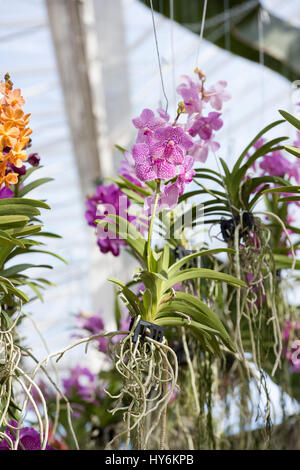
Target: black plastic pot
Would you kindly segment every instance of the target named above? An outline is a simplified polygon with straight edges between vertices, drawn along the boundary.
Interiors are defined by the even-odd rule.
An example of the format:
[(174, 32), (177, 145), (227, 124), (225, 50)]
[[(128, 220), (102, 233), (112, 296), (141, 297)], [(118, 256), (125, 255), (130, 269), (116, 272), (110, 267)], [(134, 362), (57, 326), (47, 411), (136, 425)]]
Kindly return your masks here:
[(240, 224), (239, 233), (239, 238), (241, 238), (247, 234), (253, 228), (254, 224), (254, 215), (250, 212), (243, 212), (242, 216), (237, 216), (228, 220), (221, 220), (220, 224), (221, 230), (222, 235), (225, 242), (232, 241), (234, 240), (234, 236), (236, 227)]

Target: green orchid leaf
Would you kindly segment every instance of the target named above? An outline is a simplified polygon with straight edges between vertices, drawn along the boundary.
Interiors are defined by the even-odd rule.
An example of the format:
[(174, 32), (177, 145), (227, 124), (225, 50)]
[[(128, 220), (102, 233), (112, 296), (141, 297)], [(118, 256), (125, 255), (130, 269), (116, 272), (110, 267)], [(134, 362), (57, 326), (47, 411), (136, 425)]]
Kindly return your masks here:
[(281, 186), (283, 187), (278, 187), (269, 189), (264, 191), (264, 194), (275, 193), (296, 193), (300, 191), (300, 186)]
[[(145, 260), (146, 242), (134, 225), (129, 222), (125, 219), (121, 217), (114, 214), (108, 214), (105, 219), (99, 219), (95, 220), (95, 223), (102, 226), (114, 235), (118, 235), (121, 239), (125, 240), (128, 245), (139, 255), (139, 257)], [(111, 218), (114, 222), (109, 221)]]
[(186, 256), (178, 261), (174, 264), (168, 269), (168, 273), (169, 277), (170, 277), (175, 274), (178, 270), (188, 262), (197, 257), (219, 253), (223, 252), (228, 253), (234, 254), (235, 250), (227, 248), (219, 248), (215, 249), (203, 250)]
[(20, 215), (8, 215), (4, 216), (0, 216), (0, 226), (1, 230), (5, 229), (9, 229), (13, 227), (18, 227), (23, 226), (30, 220), (29, 217)]
[(122, 315), (119, 302), (119, 297), (117, 293), (117, 289), (114, 289), (115, 296), (114, 307), (114, 316), (116, 324), (117, 329), (119, 330), (121, 326), (121, 319)]
[(42, 208), (49, 210), (50, 206), (44, 202), (39, 200), (29, 199), (25, 198), (21, 198), (13, 197), (15, 198), (0, 199), (0, 206), (4, 205), (5, 207), (7, 204), (18, 205), (23, 205)]
[(279, 112), (284, 118), (287, 121), (299, 130), (300, 130), (300, 120), (298, 119), (294, 116), (287, 112), (283, 110), (279, 110)]
[(25, 175), (22, 175), (19, 179), (19, 183), (22, 184), (23, 184), (26, 179), (36, 171), (44, 167), (42, 165), (38, 165), (40, 166), (32, 167), (27, 169)]
[(142, 205), (144, 204), (144, 198), (139, 194), (134, 191), (129, 189), (123, 186), (122, 191), (129, 199), (137, 204)]
[(27, 225), (26, 227), (10, 229), (7, 230), (8, 233), (17, 237), (24, 236), (32, 235), (37, 233), (40, 232), (43, 225), (35, 225), (31, 224), (33, 225)]
[[(274, 258), (276, 267), (276, 269), (288, 269), (292, 267), (293, 263), (293, 259), (290, 257), (283, 255), (278, 254), (274, 254)], [(300, 268), (300, 260), (296, 260), (295, 269), (299, 270)]]
[(124, 154), (127, 150), (121, 146), (117, 144), (115, 144), (114, 147), (119, 150)]
[(300, 149), (298, 147), (292, 146), (284, 146), (284, 149), (290, 153), (291, 154), (297, 157), (298, 158), (300, 158)]
[(243, 151), (237, 160), (232, 171), (232, 173), (236, 173), (238, 170), (243, 160), (246, 156), (249, 150), (257, 140), (261, 137), (267, 132), (274, 127), (286, 121), (282, 120), (278, 120), (268, 125), (264, 128), (256, 135)]
[(175, 284), (183, 282), (187, 280), (195, 279), (199, 278), (199, 279), (203, 278), (218, 281), (225, 282), (235, 287), (247, 287), (244, 281), (227, 274), (204, 268), (193, 268), (177, 272), (171, 279), (164, 283), (164, 291), (169, 289)]
[(148, 311), (149, 313), (152, 309), (152, 295), (150, 289), (146, 288), (143, 294), (143, 302), (144, 308), (146, 312)]
[[(233, 344), (225, 328), (220, 320), (214, 312), (203, 302), (199, 299), (189, 294), (181, 292), (176, 292), (176, 296), (175, 299), (170, 301), (167, 305), (162, 307), (159, 312), (159, 317), (164, 316), (165, 312), (174, 312), (183, 313), (191, 317), (195, 321), (210, 328), (221, 338), (225, 345), (231, 349), (234, 348)], [(189, 308), (185, 308), (188, 304)]]
[(267, 142), (257, 149), (252, 156), (248, 158), (248, 159), (240, 169), (235, 173), (234, 172), (235, 178), (238, 174), (238, 181), (241, 181), (244, 176), (246, 172), (253, 164), (257, 159), (271, 152), (273, 152), (277, 150), (282, 150), (284, 146), (278, 146), (276, 147), (277, 144), (283, 141), (288, 139), (287, 135), (286, 136), (278, 137), (271, 140), (271, 141)]
[(0, 275), (7, 278), (11, 277), (25, 270), (32, 268), (42, 268), (53, 269), (52, 266), (48, 265), (44, 265), (24, 264), (19, 264), (0, 271)]
[(41, 178), (34, 181), (25, 186), (20, 190), (19, 191), (19, 196), (21, 196), (21, 197), (28, 193), (34, 189), (46, 183), (53, 181), (53, 178), (45, 177), (46, 178)]
[(126, 299), (129, 303), (132, 308), (134, 309), (135, 315), (140, 315), (143, 313), (144, 309), (143, 310), (143, 305), (137, 295), (136, 295), (124, 284), (120, 281), (113, 278), (109, 278), (108, 281), (112, 282), (117, 285), (121, 288), (121, 293)]
[(295, 201), (300, 201), (300, 195), (298, 196), (289, 196), (282, 198), (279, 199), (278, 202), (282, 202)]
[(18, 215), (33, 216), (40, 215), (40, 211), (35, 207), (29, 205), (21, 204), (12, 204), (8, 203), (5, 205), (0, 205), (0, 216), (5, 215)]
[(282, 178), (275, 176), (266, 175), (266, 176), (252, 178), (247, 180), (243, 183), (241, 187), (242, 199), (244, 201), (248, 201), (252, 192), (259, 186), (262, 184), (266, 183), (281, 184), (288, 186), (290, 184), (288, 180), (285, 180)]

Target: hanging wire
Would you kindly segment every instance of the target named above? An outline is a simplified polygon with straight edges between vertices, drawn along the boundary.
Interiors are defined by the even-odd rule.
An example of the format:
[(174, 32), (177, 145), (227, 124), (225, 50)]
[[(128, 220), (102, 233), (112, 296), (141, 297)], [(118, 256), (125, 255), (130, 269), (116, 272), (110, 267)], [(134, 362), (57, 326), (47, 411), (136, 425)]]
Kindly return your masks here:
[(153, 29), (155, 41), (157, 55), (159, 68), (160, 77), (163, 94), (166, 101), (166, 106), (165, 111), (167, 112), (168, 110), (169, 102), (166, 94), (163, 77), (162, 71), (162, 67), (161, 62), (159, 50), (158, 41), (156, 28), (154, 16), (153, 2), (154, 1), (150, 0), (151, 13), (152, 19)]
[(264, 34), (263, 25), (264, 11), (262, 7), (261, 6), (258, 12), (258, 32), (259, 54), (259, 60), (261, 71), (261, 112), (260, 110), (261, 118), (261, 125), (264, 125), (264, 115), (265, 93), (265, 80), (264, 57)]
[[(231, 157), (234, 153), (235, 140), (232, 136), (232, 120), (231, 105), (224, 111), (224, 120), (226, 123), (226, 128), (225, 126), (226, 131), (227, 143), (227, 159), (230, 163)], [(229, 0), (224, 0), (224, 23), (225, 45), (225, 50), (229, 53), (231, 49), (231, 39), (230, 35), (231, 19), (231, 14), (229, 4)]]
[[(207, 0), (204, 0), (203, 10), (202, 17), (200, 33), (199, 39), (199, 43), (197, 52), (195, 68), (197, 67), (198, 63), (201, 42), (202, 42), (205, 25), (206, 14), (207, 6)], [(226, 193), (229, 206), (233, 217), (234, 217), (234, 214), (233, 209), (231, 205), (229, 196), (222, 170), (221, 170), (218, 158), (214, 150), (213, 149), (213, 153), (216, 163), (217, 167), (224, 185), (224, 189)], [(225, 12), (224, 15), (225, 17)]]
[(172, 86), (173, 90), (174, 110), (174, 115), (176, 111), (176, 79), (175, 58), (174, 37), (174, 0), (169, 0), (170, 12), (170, 18), (171, 22), (170, 29), (171, 49), (171, 54), (172, 74)]
[(197, 67), (199, 58), (200, 48), (200, 47), (203, 37), (205, 23), (207, 4), (207, 0), (204, 0), (203, 10), (202, 17), (201, 26), (200, 31), (198, 48), (196, 58), (195, 68)]

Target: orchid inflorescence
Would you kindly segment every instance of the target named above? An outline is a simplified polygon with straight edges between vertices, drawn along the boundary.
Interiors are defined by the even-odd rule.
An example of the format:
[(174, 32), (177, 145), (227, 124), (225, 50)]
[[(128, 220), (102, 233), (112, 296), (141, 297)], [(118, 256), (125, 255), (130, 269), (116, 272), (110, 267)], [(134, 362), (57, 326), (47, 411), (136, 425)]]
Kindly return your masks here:
[[(158, 205), (156, 209), (158, 213), (164, 209), (173, 209), (176, 205), (180, 196), (184, 193), (185, 186), (193, 181), (195, 174), (194, 166), (196, 161), (205, 162), (211, 149), (214, 153), (220, 146), (215, 140), (215, 131), (219, 130), (223, 125), (220, 111), (224, 102), (230, 99), (230, 94), (226, 91), (227, 83), (222, 80), (206, 90), (205, 86), (206, 76), (196, 68), (196, 80), (183, 75), (183, 81), (176, 90), (183, 100), (179, 102), (175, 119), (171, 123), (169, 114), (160, 107), (157, 111), (157, 115), (150, 109), (144, 109), (139, 116), (132, 120), (133, 124), (138, 131), (136, 141), (130, 152), (124, 151), (124, 159), (118, 174), (139, 190), (143, 201), (143, 213), (147, 216), (152, 214), (156, 194), (149, 190), (150, 182), (160, 182)], [(86, 219), (91, 226), (95, 226), (95, 219), (104, 218), (113, 205), (115, 215), (120, 215), (120, 197), (127, 197), (112, 183), (110, 186), (99, 185), (96, 189), (95, 194), (87, 199)], [(120, 237), (98, 236), (98, 243), (100, 250), (104, 253), (110, 252), (116, 256), (120, 253), (119, 246), (125, 243)], [(218, 111), (210, 111), (206, 116), (204, 112), (208, 105)], [(128, 197), (124, 203), (129, 209), (130, 201)], [(134, 216), (128, 216), (128, 220), (134, 223)], [(180, 119), (184, 116), (185, 120)]]
[(26, 103), (21, 93), (20, 89), (13, 89), (13, 85), (8, 74), (7, 74), (4, 81), (0, 83), (0, 92), (3, 96), (0, 102), (0, 187), (4, 185), (7, 187), (18, 182), (19, 174), (24, 162), (28, 156), (26, 150), (30, 142), (30, 137), (32, 130), (28, 127), (30, 114), (25, 114), (21, 107)]

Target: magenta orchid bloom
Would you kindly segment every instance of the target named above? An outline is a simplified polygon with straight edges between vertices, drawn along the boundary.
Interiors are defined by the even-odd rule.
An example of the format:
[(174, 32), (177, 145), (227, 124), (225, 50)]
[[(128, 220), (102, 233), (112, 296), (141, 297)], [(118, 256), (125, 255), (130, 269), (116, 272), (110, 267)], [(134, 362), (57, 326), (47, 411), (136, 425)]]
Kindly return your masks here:
[(211, 106), (218, 111), (222, 110), (223, 102), (228, 101), (231, 97), (231, 95), (224, 89), (228, 86), (226, 81), (220, 81), (210, 88), (206, 94), (206, 96), (209, 101)]
[[(20, 430), (20, 443), (18, 446), (18, 450), (41, 450), (41, 437), (39, 433), (33, 428), (28, 427), (24, 427), (24, 428)], [(8, 425), (5, 430), (5, 433), (11, 440), (14, 443), (16, 439), (15, 434), (16, 436), (17, 428), (19, 427), (17, 421), (10, 421), (9, 423), (15, 430), (15, 431), (11, 428)], [(10, 450), (10, 447), (8, 443), (5, 439), (2, 439), (0, 443), (0, 450)], [(46, 445), (45, 450), (54, 450), (52, 446)]]
[(185, 75), (181, 78), (185, 81), (177, 87), (177, 92), (182, 98), (184, 102), (186, 112), (190, 115), (196, 113), (201, 113), (203, 104), (200, 98), (200, 92), (202, 88), (202, 85), (193, 81), (190, 77)]
[(265, 155), (262, 162), (260, 164), (260, 168), (263, 170), (263, 174), (267, 173), (267, 174), (275, 176), (280, 176), (282, 177), (286, 175), (289, 177), (294, 177), (297, 182), (300, 182), (299, 175), (300, 166), (291, 162), (283, 156), (282, 151), (276, 150), (269, 155)]
[[(131, 222), (136, 218), (133, 216), (127, 214), (130, 203), (128, 198), (116, 185), (112, 184), (108, 186), (100, 185), (97, 187), (94, 195), (88, 198), (86, 202), (87, 210), (84, 214), (89, 225), (96, 227), (95, 220), (100, 219), (105, 219), (107, 214), (119, 215), (125, 218), (127, 217), (128, 221)], [(98, 228), (97, 233), (98, 239), (97, 243), (102, 253), (106, 253), (111, 252), (114, 256), (118, 256), (120, 252), (120, 245), (126, 245), (126, 242), (115, 234), (111, 234)]]
[(135, 144), (132, 150), (133, 157), (135, 161), (135, 165), (136, 173), (138, 177), (141, 181), (150, 181), (158, 178), (161, 179), (168, 179), (172, 178), (176, 176), (176, 166), (170, 163), (162, 158), (157, 158), (153, 153), (153, 147), (146, 144)]
[[(163, 189), (160, 196), (157, 207), (157, 213), (159, 213), (163, 210), (167, 210), (174, 209), (178, 203), (179, 193), (179, 186), (175, 183), (168, 183)], [(154, 205), (155, 195), (151, 195), (145, 199), (143, 212), (148, 216), (152, 215)]]
[(182, 164), (187, 151), (193, 146), (193, 142), (190, 136), (185, 133), (182, 127), (175, 127), (169, 126), (164, 128), (160, 128), (155, 131), (154, 138), (157, 140), (153, 144), (152, 150), (156, 158), (162, 158), (175, 165), (179, 165)]
[(194, 137), (198, 134), (202, 140), (208, 140), (212, 137), (213, 130), (219, 130), (223, 125), (223, 121), (220, 119), (221, 113), (214, 112), (210, 112), (207, 117), (201, 117), (195, 120), (193, 124), (191, 129), (189, 129), (189, 134)]
[(193, 169), (194, 161), (195, 161), (193, 157), (189, 155), (187, 155), (182, 166), (180, 166), (179, 173), (175, 184), (176, 184), (179, 190), (179, 195), (183, 194), (185, 188), (185, 184), (188, 183), (192, 182), (193, 178), (195, 175), (195, 170)]
[(199, 141), (195, 142), (192, 148), (189, 153), (189, 154), (193, 156), (195, 160), (199, 161), (203, 163), (206, 161), (208, 156), (209, 150), (215, 152), (220, 148), (220, 144), (212, 139), (215, 137), (212, 135), (211, 139), (204, 141)]
[(5, 186), (3, 186), (0, 190), (0, 199), (4, 199), (13, 197), (14, 193), (11, 189)]
[(148, 143), (138, 143), (133, 146), (132, 153), (135, 164), (135, 168), (138, 178), (144, 181), (150, 181), (156, 179), (170, 179), (176, 176), (176, 165), (182, 164), (187, 151), (192, 147), (193, 143), (191, 137), (187, 135), (181, 127), (175, 127), (169, 126), (164, 128), (160, 128), (155, 131), (153, 139)]
[(124, 152), (124, 154), (125, 160), (121, 161), (121, 166), (118, 172), (119, 175), (124, 177), (125, 178), (130, 182), (136, 185), (137, 186), (142, 187), (141, 181), (138, 179), (135, 168), (135, 162), (131, 153), (129, 152)]
[(148, 109), (144, 109), (139, 117), (133, 119), (132, 121), (135, 127), (139, 130), (137, 139), (137, 143), (147, 142), (153, 135), (154, 131), (158, 128), (166, 124), (166, 120), (165, 115), (163, 119), (156, 117), (152, 110)]

